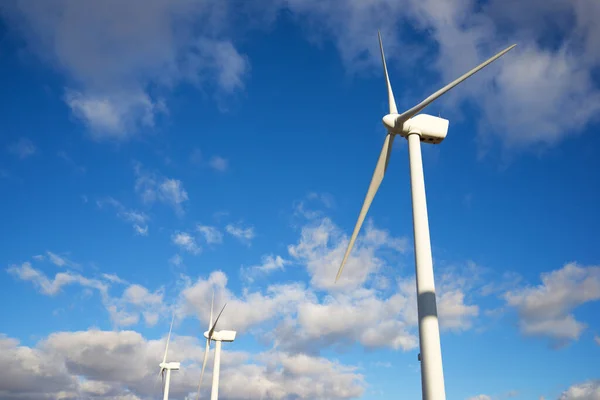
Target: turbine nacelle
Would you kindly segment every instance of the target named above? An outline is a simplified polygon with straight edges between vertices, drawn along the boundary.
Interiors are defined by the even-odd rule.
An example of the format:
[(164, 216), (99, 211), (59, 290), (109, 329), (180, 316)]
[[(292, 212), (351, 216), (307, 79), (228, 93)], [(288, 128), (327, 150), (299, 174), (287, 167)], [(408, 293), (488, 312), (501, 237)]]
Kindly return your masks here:
[(418, 133), (421, 141), (426, 143), (437, 144), (441, 143), (445, 138), (447, 134), (449, 125), (449, 121), (446, 119), (425, 114), (419, 114), (403, 122), (400, 120), (400, 114), (388, 114), (383, 117), (383, 123), (390, 134), (398, 134), (405, 137), (410, 133)]
[[(235, 331), (226, 330), (223, 330), (219, 331), (213, 331), (212, 335), (211, 340), (225, 342), (233, 342), (235, 339), (237, 332)], [(204, 333), (204, 337), (208, 339), (209, 331), (205, 331)]]
[(169, 369), (170, 370), (179, 370), (180, 368), (180, 362), (163, 362), (159, 364), (159, 366), (160, 368), (165, 370)]

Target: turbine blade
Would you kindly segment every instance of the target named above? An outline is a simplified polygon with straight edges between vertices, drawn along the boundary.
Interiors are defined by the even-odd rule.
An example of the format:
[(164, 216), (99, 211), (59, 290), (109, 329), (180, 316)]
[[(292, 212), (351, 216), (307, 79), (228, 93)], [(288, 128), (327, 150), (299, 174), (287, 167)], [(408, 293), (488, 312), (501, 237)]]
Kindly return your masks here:
[(166, 343), (165, 354), (164, 352), (163, 363), (165, 363), (166, 362), (168, 350), (170, 339), (171, 334), (174, 320), (175, 316), (175, 313), (173, 313), (172, 320), (170, 326), (170, 328)]
[(211, 304), (209, 328), (209, 332), (212, 328), (213, 324), (213, 315), (214, 297), (214, 291), (213, 289)]
[(153, 389), (155, 390), (158, 383), (161, 377), (163, 370), (163, 368), (161, 368), (158, 375), (157, 374), (155, 381), (154, 379), (154, 384)]
[(517, 44), (513, 44), (481, 64), (471, 70), (428, 97), (420, 103), (408, 110), (402, 113), (397, 119), (403, 122), (412, 117), (438, 98), (474, 74), (502, 56), (514, 48)]
[(347, 249), (337, 274), (335, 282), (337, 282), (342, 272), (356, 239), (367, 213), (370, 206), (383, 179), (389, 162), (394, 136), (388, 133), (387, 135), (381, 152), (369, 187), (354, 230)]
[(198, 387), (196, 400), (198, 400), (200, 395), (200, 391), (203, 378), (204, 372), (206, 366), (208, 354), (210, 347), (210, 339), (207, 339), (205, 350), (205, 352), (202, 366), (200, 379)]
[(216, 327), (218, 321), (227, 304), (228, 303), (225, 303), (217, 317), (214, 324), (209, 332), (209, 339), (211, 338), (214, 331)]
[(398, 113), (393, 93), (388, 73), (387, 66), (384, 53), (382, 41), (380, 32), (378, 31), (379, 42), (382, 61), (385, 79), (386, 79), (387, 89), (388, 93), (389, 111), (390, 114), (396, 114)]

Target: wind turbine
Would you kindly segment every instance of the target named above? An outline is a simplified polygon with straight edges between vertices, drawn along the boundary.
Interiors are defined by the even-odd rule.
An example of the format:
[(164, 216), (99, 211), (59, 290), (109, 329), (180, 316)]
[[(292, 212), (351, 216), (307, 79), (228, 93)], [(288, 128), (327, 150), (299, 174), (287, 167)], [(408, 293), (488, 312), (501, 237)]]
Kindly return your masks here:
[[(160, 370), (159, 375), (161, 376), (164, 390), (163, 400), (168, 400), (169, 391), (170, 385), (170, 381), (171, 371), (180, 369), (180, 362), (167, 362), (167, 356), (171, 333), (175, 316), (173, 313), (173, 316), (170, 327), (169, 333), (167, 338), (165, 352), (163, 357), (163, 361), (159, 364)], [(166, 372), (166, 381), (165, 378), (165, 370)]]
[(422, 392), (424, 400), (445, 400), (445, 390), (435, 292), (431, 249), (420, 142), (438, 144), (447, 136), (449, 120), (425, 114), (417, 114), (435, 100), (466, 79), (491, 63), (515, 47), (515, 43), (428, 97), (418, 104), (400, 114), (398, 112), (388, 74), (380, 32), (378, 32), (381, 55), (388, 95), (389, 113), (383, 117), (383, 123), (388, 132), (361, 210), (347, 249), (342, 261), (336, 277), (336, 283), (342, 272), (368, 210), (381, 183), (388, 165), (393, 141), (396, 135), (404, 136), (408, 142), (413, 218), (414, 248), (415, 254), (417, 298), (419, 326)]
[(220, 366), (221, 342), (234, 342), (236, 335), (236, 331), (225, 330), (215, 331), (217, 323), (227, 303), (225, 303), (213, 324), (212, 320), (213, 316), (214, 296), (214, 292), (213, 292), (210, 315), (209, 328), (204, 334), (205, 338), (207, 339), (206, 344), (200, 380), (198, 388), (196, 400), (198, 400), (200, 396), (200, 391), (209, 350), (210, 350), (210, 342), (211, 340), (215, 341), (215, 348), (213, 372), (213, 378), (211, 396), (211, 400), (218, 400), (218, 390)]

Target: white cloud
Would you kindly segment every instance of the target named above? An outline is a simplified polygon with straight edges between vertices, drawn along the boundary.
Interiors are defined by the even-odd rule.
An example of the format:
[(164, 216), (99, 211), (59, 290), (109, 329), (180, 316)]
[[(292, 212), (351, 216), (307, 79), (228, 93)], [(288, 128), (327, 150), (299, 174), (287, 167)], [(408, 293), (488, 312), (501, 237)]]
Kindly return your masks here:
[(226, 232), (243, 242), (249, 244), (251, 240), (255, 237), (254, 227), (250, 226), (246, 227), (239, 223), (237, 224), (228, 224), (225, 228)]
[(26, 138), (20, 138), (19, 140), (8, 145), (8, 151), (13, 154), (17, 156), (21, 159), (24, 159), (33, 155), (37, 152), (37, 148), (31, 140)]
[(534, 287), (530, 286), (507, 291), (504, 296), (507, 304), (517, 309), (519, 315), (521, 331), (526, 335), (545, 336), (555, 340), (558, 345), (570, 340), (577, 340), (587, 325), (583, 322), (577, 321), (572, 313), (574, 309), (583, 304), (600, 299), (600, 267), (594, 266), (583, 267), (575, 263), (569, 263), (560, 269), (541, 275), (542, 284)]
[(110, 282), (115, 283), (126, 284), (127, 282), (115, 274), (111, 274), (103, 273), (102, 276), (104, 279)]
[(183, 263), (183, 259), (182, 258), (179, 254), (176, 254), (169, 259), (169, 263), (170, 263), (175, 266), (179, 266)]
[(81, 119), (88, 127), (93, 138), (99, 140), (124, 140), (130, 138), (141, 127), (153, 127), (155, 122), (155, 114), (166, 111), (162, 102), (155, 102), (143, 91), (136, 93), (125, 92), (123, 93), (115, 92), (103, 94), (85, 94), (77, 91), (66, 89), (65, 101), (72, 111), (74, 115)]
[(228, 168), (228, 160), (219, 156), (214, 156), (210, 159), (209, 163), (210, 167), (218, 171), (223, 172), (227, 170)]
[(243, 79), (248, 70), (248, 62), (223, 35), (228, 24), (226, 9), (223, 5), (204, 1), (188, 0), (175, 3), (163, 0), (121, 2), (112, 0), (102, 2), (57, 0), (51, 3), (28, 1), (11, 2), (2, 6), (0, 11), (8, 22), (25, 38), (29, 49), (64, 75), (67, 86), (64, 97), (74, 114), (88, 126), (95, 139), (126, 140), (142, 129), (153, 127), (158, 114), (166, 112), (166, 107), (159, 95), (183, 82), (199, 85), (209, 84), (218, 93), (230, 93), (243, 88)]
[(50, 280), (44, 273), (36, 269), (28, 262), (25, 262), (20, 265), (12, 265), (6, 270), (12, 275), (22, 280), (31, 282), (39, 289), (42, 294), (53, 296), (59, 293), (63, 287), (74, 284), (78, 284), (84, 287), (93, 288), (103, 291), (107, 289), (106, 285), (97, 280), (86, 278), (76, 273), (66, 272), (57, 273), (54, 279)]
[(55, 265), (60, 267), (64, 267), (79, 268), (80, 266), (76, 263), (70, 260), (64, 256), (60, 256), (56, 254), (49, 251), (46, 252), (49, 260)]
[(594, 340), (599, 346), (600, 344), (600, 336), (596, 335), (595, 334)]
[(265, 294), (246, 291), (240, 298), (226, 288), (228, 278), (222, 271), (216, 271), (211, 273), (207, 279), (200, 278), (194, 283), (189, 283), (181, 292), (181, 306), (185, 314), (196, 314), (203, 324), (208, 325), (212, 292), (215, 289), (215, 309), (219, 309), (227, 302), (227, 312), (223, 313), (219, 325), (224, 329), (231, 329), (243, 332), (253, 326), (272, 319), (284, 312), (294, 310), (298, 303), (308, 297), (314, 296), (311, 292), (306, 290), (302, 284), (298, 283), (286, 285), (272, 285), (266, 289)]
[[(165, 336), (159, 340), (148, 340), (136, 331), (110, 331), (88, 330), (75, 332), (57, 332), (38, 342), (34, 347), (20, 346), (16, 340), (0, 336), (0, 361), (11, 364), (11, 368), (0, 376), (0, 385), (7, 400), (20, 399), (30, 400), (44, 398), (79, 398), (84, 394), (91, 399), (136, 399), (154, 397), (160, 394), (160, 386), (154, 385), (158, 367), (165, 343)], [(221, 375), (228, 378), (221, 381), (220, 394), (225, 398), (236, 400), (265, 397), (270, 399), (305, 398), (349, 399), (361, 396), (365, 386), (364, 377), (356, 371), (356, 367), (333, 362), (320, 357), (272, 351), (252, 355), (234, 351), (225, 346), (222, 352)], [(175, 333), (169, 347), (170, 358), (181, 361), (184, 367), (172, 375), (171, 395), (175, 398), (182, 398), (190, 393), (195, 393), (203, 355), (203, 344), (195, 337), (179, 336)], [(209, 395), (210, 385), (203, 385), (203, 396)], [(211, 382), (211, 369), (207, 368), (206, 382)]]
[(358, 238), (347, 262), (344, 272), (339, 281), (335, 284), (335, 277), (348, 243), (348, 239), (340, 229), (328, 218), (313, 219), (301, 229), (301, 237), (297, 244), (288, 246), (290, 256), (306, 265), (311, 277), (311, 285), (319, 289), (336, 290), (348, 290), (363, 284), (384, 266), (384, 262), (382, 258), (377, 257), (375, 253), (386, 248), (402, 253), (408, 249), (406, 238), (392, 238), (387, 231), (374, 228), (372, 220), (368, 220), (362, 233)]
[[(392, 82), (402, 74), (394, 74), (395, 68), (412, 75), (418, 67), (422, 74), (441, 77), (438, 83), (424, 87), (413, 86), (404, 94), (396, 93), (399, 108), (408, 108), (511, 43), (518, 43), (517, 48), (440, 99), (435, 107), (449, 114), (453, 121), (461, 119), (459, 106), (463, 99), (480, 106), (483, 118), (478, 123), (481, 151), (488, 147), (492, 138), (498, 138), (506, 148), (520, 149), (554, 145), (566, 138), (582, 133), (587, 123), (598, 120), (600, 108), (600, 89), (592, 76), (600, 63), (600, 30), (595, 22), (600, 16), (600, 5), (596, 2), (543, 1), (491, 0), (482, 5), (474, 0), (411, 0), (400, 2), (388, 0), (346, 2), (343, 6), (333, 1), (303, 0), (273, 1), (274, 5), (284, 4), (304, 22), (308, 20), (310, 38), (316, 41), (332, 38), (348, 70), (355, 71), (367, 68), (381, 70), (376, 34), (380, 28), (384, 38)], [(420, 40), (407, 37), (402, 31), (409, 19)], [(409, 59), (401, 54), (412, 54)]]
[(180, 248), (193, 254), (198, 254), (201, 252), (201, 248), (197, 244), (195, 238), (188, 233), (184, 232), (178, 232), (173, 234), (171, 238), (173, 243), (180, 247)]
[[(386, 348), (408, 351), (418, 348), (416, 293), (414, 276), (401, 276), (396, 279), (386, 278), (386, 285), (380, 284), (379, 274), (354, 286), (352, 290), (323, 292), (321, 287), (295, 282), (266, 285), (259, 289), (246, 287), (236, 293), (228, 285), (228, 276), (219, 270), (193, 279), (182, 274), (177, 285), (177, 301), (173, 309), (179, 321), (191, 316), (199, 318), (201, 327), (207, 326), (213, 289), (215, 293), (215, 308), (217, 312), (227, 302), (227, 307), (219, 323), (220, 328), (237, 330), (240, 335), (255, 335), (258, 341), (272, 347), (271, 351), (255, 357), (248, 355), (228, 372), (241, 385), (246, 385), (251, 392), (284, 399), (286, 393), (323, 398), (351, 397), (362, 392), (361, 378), (351, 369), (315, 356), (328, 347), (338, 348), (357, 343), (371, 349)], [(40, 272), (31, 268), (20, 275), (17, 271), (10, 271), (23, 280), (32, 280), (43, 293), (56, 295), (63, 285), (70, 284), (98, 290), (115, 328), (138, 324), (142, 318), (147, 325), (155, 325), (169, 314), (163, 287), (154, 291), (135, 283), (126, 283), (117, 276), (105, 274), (94, 280), (73, 274), (57, 274), (53, 281)], [(266, 270), (295, 266), (305, 269), (313, 280), (321, 272), (313, 263), (320, 258), (328, 259), (347, 239), (329, 218), (318, 221), (310, 218), (295, 247), (302, 256), (289, 261), (270, 253), (264, 257), (262, 266)], [(474, 285), (472, 268), (469, 264), (462, 275), (455, 269), (435, 269), (443, 273), (435, 279), (438, 284), (440, 324), (443, 330), (469, 330), (480, 309), (470, 303), (470, 292)], [(359, 244), (365, 252), (372, 254), (380, 247), (387, 247), (401, 255), (406, 243), (377, 228), (370, 222)], [(129, 333), (121, 337), (99, 333), (103, 341), (113, 340), (112, 348), (104, 353), (121, 352), (144, 361), (144, 357), (136, 353), (144, 341), (137, 333)], [(195, 338), (183, 353), (173, 346), (173, 357), (193, 363), (185, 370), (196, 372), (196, 363), (202, 359), (202, 344)], [(90, 382), (85, 389), (121, 393), (122, 385), (107, 387), (101, 382), (115, 382), (95, 373), (80, 373)], [(138, 396), (149, 395), (138, 387), (148, 385), (147, 376), (155, 379), (155, 374), (141, 371), (139, 375), (132, 374), (135, 382), (127, 386)], [(91, 334), (78, 333), (67, 366), (77, 365), (78, 340), (90, 340)], [(328, 240), (324, 242), (317, 228), (328, 227)], [(88, 342), (91, 354), (103, 350)], [(189, 246), (191, 237), (180, 240), (182, 246)], [(312, 369), (324, 372), (318, 378), (313, 375)], [(242, 394), (230, 388), (233, 398)], [(99, 361), (97, 367), (102, 369), (105, 361)], [(259, 364), (246, 363), (249, 357)], [(151, 355), (161, 355), (157, 347)], [(108, 295), (118, 289), (121, 295)], [(257, 383), (258, 378), (265, 379), (265, 384)], [(182, 371), (182, 377), (173, 379), (189, 379)], [(197, 383), (197, 375), (189, 380)], [(175, 341), (190, 340), (176, 337)], [(381, 257), (382, 268), (386, 264)], [(179, 385), (182, 391), (188, 387)]]
[(204, 239), (206, 243), (211, 244), (217, 244), (222, 243), (223, 238), (223, 234), (215, 227), (205, 225), (197, 224), (196, 229), (201, 235)]
[(493, 399), (489, 396), (484, 394), (480, 394), (480, 395), (470, 397), (466, 400), (491, 400)]
[(600, 380), (592, 380), (589, 381), (573, 385), (561, 394), (559, 400), (596, 400), (600, 399)]
[(149, 228), (148, 226), (149, 216), (142, 212), (132, 209), (128, 209), (118, 201), (111, 197), (109, 197), (96, 201), (98, 207), (101, 208), (105, 205), (112, 206), (117, 212), (117, 216), (123, 220), (131, 223), (135, 233), (141, 236), (147, 236)]
[[(243, 7), (244, 27), (234, 23), (241, 7), (228, 7), (228, 3), (191, 0), (175, 3), (164, 0), (122, 2), (111, 0), (100, 6), (95, 3), (58, 0), (52, 4), (24, 1), (2, 7), (1, 12), (24, 36), (30, 49), (64, 73), (69, 83), (65, 98), (75, 113), (93, 127), (97, 138), (128, 138), (137, 127), (152, 127), (157, 114), (166, 109), (157, 95), (182, 82), (214, 84), (226, 93), (243, 88), (243, 80), (249, 69), (248, 61), (223, 34), (235, 28), (242, 31), (273, 23), (282, 9), (286, 9), (296, 20), (311, 27), (304, 30), (312, 42), (333, 41), (348, 71), (381, 70), (376, 35), (377, 28), (382, 30), (392, 71), (399, 68), (411, 73), (417, 68), (430, 77), (440, 77), (439, 82), (425, 87), (411, 87), (405, 95), (397, 94), (400, 108), (412, 105), (440, 86), (463, 73), (510, 43), (519, 43), (516, 49), (441, 99), (438, 105), (452, 114), (452, 120), (460, 120), (458, 105), (465, 99), (481, 106), (482, 118), (479, 122), (480, 143), (485, 147), (490, 138), (500, 138), (505, 147), (528, 148), (553, 145), (570, 136), (580, 134), (589, 122), (597, 120), (600, 108), (600, 91), (593, 75), (600, 62), (600, 30), (596, 22), (600, 14), (598, 2), (491, 0), (482, 5), (474, 0), (411, 0), (400, 2), (389, 0), (338, 2), (327, 0), (267, 0)], [(407, 20), (411, 22), (420, 40), (402, 34)], [(392, 81), (402, 74), (392, 74)], [(410, 58), (400, 56), (409, 53)]]
[(273, 254), (269, 254), (262, 257), (261, 264), (248, 267), (249, 268), (242, 268), (242, 273), (251, 280), (253, 280), (253, 276), (260, 274), (267, 274), (276, 270), (283, 270), (285, 265), (290, 263), (290, 261), (283, 259), (280, 255), (274, 256)]
[(136, 176), (135, 189), (145, 203), (151, 204), (157, 201), (170, 205), (178, 215), (184, 214), (183, 205), (189, 198), (186, 190), (184, 189), (183, 184), (180, 180), (168, 178), (155, 173), (148, 172), (143, 169), (141, 164), (136, 162), (134, 165), (134, 171)]
[(130, 284), (124, 291), (120, 298), (113, 298), (107, 301), (108, 305), (107, 307), (116, 326), (127, 326), (139, 323), (139, 316), (142, 315), (147, 326), (154, 326), (157, 322), (160, 315), (166, 313), (166, 307), (163, 302), (164, 293), (160, 289), (153, 293), (146, 288), (138, 284)]
[[(80, 174), (84, 174), (86, 172), (86, 168), (83, 166), (76, 163), (66, 152), (61, 150), (57, 152), (57, 156), (63, 160), (76, 171), (76, 172)], [(87, 198), (84, 199), (83, 196), (84, 202), (87, 202)]]
[(159, 315), (165, 313), (166, 309), (163, 303), (163, 294), (162, 289), (152, 293), (142, 286), (137, 284), (132, 284), (127, 287), (120, 298), (111, 296), (108, 292), (112, 283), (127, 284), (124, 280), (113, 274), (101, 274), (101, 278), (87, 278), (77, 273), (67, 272), (57, 273), (53, 279), (48, 278), (45, 273), (33, 267), (28, 261), (20, 265), (12, 265), (7, 269), (8, 273), (21, 280), (30, 282), (38, 289), (40, 293), (49, 296), (57, 296), (65, 286), (78, 285), (86, 291), (95, 290), (99, 293), (101, 301), (108, 312), (111, 320), (116, 327), (137, 324), (142, 315), (149, 326), (155, 324)]

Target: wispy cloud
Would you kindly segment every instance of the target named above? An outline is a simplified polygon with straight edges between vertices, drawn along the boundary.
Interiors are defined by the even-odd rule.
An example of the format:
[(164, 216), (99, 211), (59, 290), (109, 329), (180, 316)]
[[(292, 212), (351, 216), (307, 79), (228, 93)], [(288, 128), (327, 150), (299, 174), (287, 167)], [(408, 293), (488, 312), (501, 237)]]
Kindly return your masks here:
[(226, 225), (225, 229), (227, 233), (233, 236), (243, 242), (243, 243), (250, 244), (251, 240), (255, 237), (255, 231), (253, 226), (245, 226), (240, 223), (230, 224)]
[(145, 213), (135, 210), (126, 208), (122, 203), (111, 197), (108, 197), (103, 199), (97, 200), (96, 204), (100, 209), (107, 205), (114, 208), (117, 212), (117, 216), (123, 220), (131, 223), (135, 233), (141, 236), (148, 236), (148, 222), (150, 218)]
[(20, 139), (8, 145), (8, 151), (21, 159), (27, 158), (33, 155), (37, 152), (37, 148), (31, 140), (26, 138), (20, 138)]
[(63, 160), (70, 166), (78, 173), (80, 174), (84, 174), (86, 172), (86, 168), (83, 166), (78, 164), (64, 151), (58, 151), (57, 156)]
[(151, 204), (157, 201), (170, 205), (178, 215), (182, 215), (184, 212), (183, 204), (189, 200), (187, 191), (183, 188), (183, 184), (179, 179), (168, 178), (156, 173), (145, 171), (140, 163), (136, 162), (134, 165), (134, 171), (136, 176), (135, 187), (136, 192), (141, 196), (143, 203)]
[(60, 256), (56, 254), (49, 251), (46, 252), (46, 253), (49, 260), (55, 265), (61, 267), (69, 267), (77, 269), (80, 268), (80, 265), (71, 260), (64, 256)]
[(246, 268), (242, 268), (241, 272), (249, 281), (253, 281), (257, 275), (265, 275), (277, 270), (283, 270), (285, 266), (291, 262), (287, 260), (278, 255), (269, 254), (262, 257), (260, 264), (251, 266)]
[[(101, 301), (108, 313), (111, 320), (116, 327), (133, 325), (138, 323), (141, 315), (149, 327), (157, 322), (159, 316), (166, 311), (163, 301), (163, 293), (162, 289), (152, 292), (138, 284), (129, 284), (115, 274), (102, 274), (96, 278), (88, 278), (79, 273), (69, 272), (63, 272), (57, 273), (52, 280), (42, 271), (33, 267), (30, 262), (25, 262), (20, 265), (12, 265), (7, 269), (8, 273), (21, 280), (30, 282), (38, 289), (41, 294), (49, 296), (58, 296), (66, 286), (79, 286), (85, 291), (95, 290), (99, 293)], [(113, 283), (126, 286), (121, 297), (112, 297), (109, 293), (109, 289)]]
[(223, 234), (219, 230), (218, 228), (212, 226), (197, 224), (196, 229), (203, 238), (207, 244), (218, 244), (222, 243), (223, 238)]
[(195, 238), (187, 232), (177, 232), (172, 235), (171, 239), (173, 243), (182, 249), (192, 254), (199, 254), (202, 250), (200, 246), (196, 242)]
[(218, 171), (223, 172), (227, 170), (228, 168), (228, 160), (219, 156), (214, 156), (210, 159), (209, 163), (210, 167)]
[(24, 2), (2, 8), (8, 22), (19, 21), (19, 28), (28, 44), (27, 48), (65, 76), (69, 84), (65, 89), (64, 100), (75, 116), (86, 125), (93, 138), (100, 140), (126, 140), (154, 126), (158, 118), (169, 110), (162, 98), (148, 88), (157, 86), (162, 94), (182, 82), (204, 87), (208, 81), (217, 94), (227, 94), (243, 89), (245, 76), (248, 70), (248, 60), (221, 34), (228, 21), (223, 8), (195, 0), (181, 2), (157, 1), (150, 3), (135, 0), (131, 2), (86, 3), (63, 1), (48, 3)]

